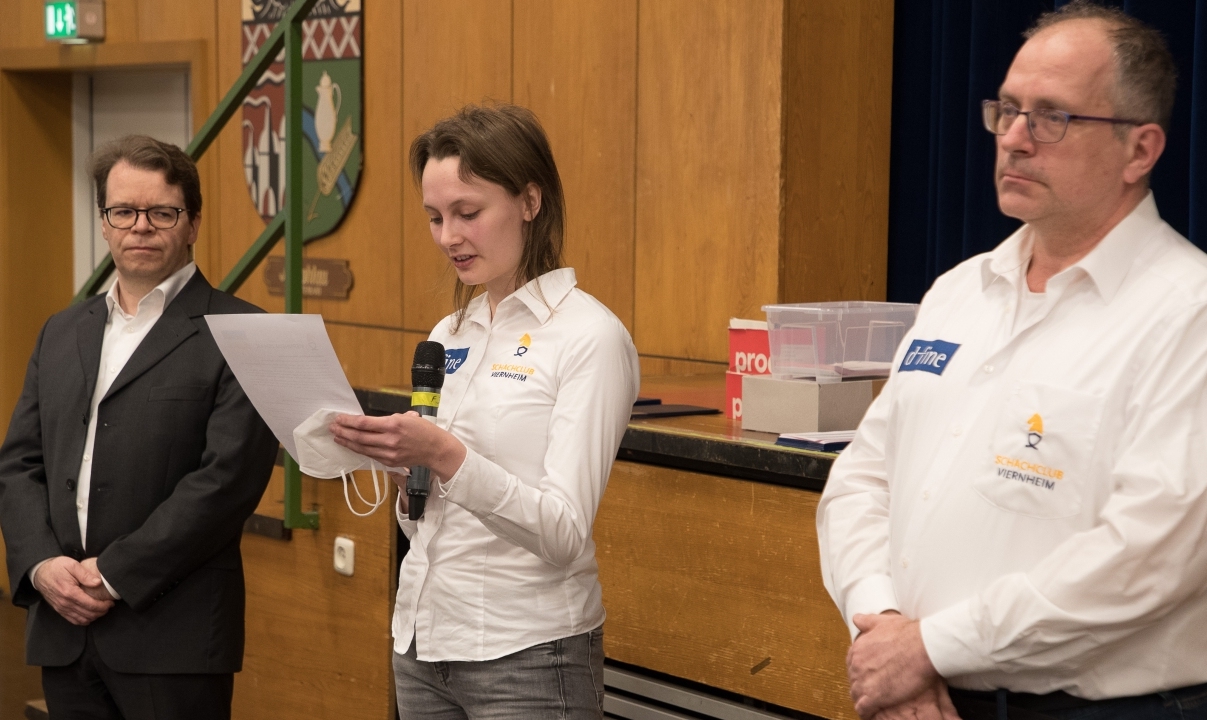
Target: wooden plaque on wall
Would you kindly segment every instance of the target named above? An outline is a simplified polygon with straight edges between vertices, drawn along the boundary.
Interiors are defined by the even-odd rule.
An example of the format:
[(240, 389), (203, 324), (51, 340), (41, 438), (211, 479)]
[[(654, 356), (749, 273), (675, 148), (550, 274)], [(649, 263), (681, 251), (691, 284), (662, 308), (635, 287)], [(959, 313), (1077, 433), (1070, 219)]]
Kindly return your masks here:
[[(304, 297), (314, 297), (326, 299), (347, 299), (354, 280), (347, 260), (316, 258), (303, 259), (302, 280), (302, 292)], [(284, 256), (270, 256), (265, 261), (264, 278), (269, 294), (283, 297), (285, 288), (284, 269)]]

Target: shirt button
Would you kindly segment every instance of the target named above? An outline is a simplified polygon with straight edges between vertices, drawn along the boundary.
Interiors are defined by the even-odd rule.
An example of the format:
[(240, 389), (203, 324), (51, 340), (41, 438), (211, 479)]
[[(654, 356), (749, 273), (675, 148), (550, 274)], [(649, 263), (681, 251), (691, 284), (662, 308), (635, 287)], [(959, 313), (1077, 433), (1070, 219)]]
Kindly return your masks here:
[(907, 558), (902, 558), (901, 563), (903, 568), (908, 568), (909, 564), (909, 562)]
[(922, 492), (922, 496), (923, 500), (929, 500), (930, 494), (929, 490)]
[(115, 374), (118, 372), (118, 368), (112, 366), (109, 370), (110, 374)]
[(951, 433), (956, 436), (960, 435), (962, 432), (962, 427), (958, 424), (953, 424), (950, 429)]
[(988, 373), (992, 373), (994, 371), (994, 367), (992, 364), (988, 364), (984, 366), (984, 372), (988, 374)]
[(77, 509), (82, 510), (84, 509), (84, 504), (82, 500), (78, 500), (80, 501), (77, 501)]
[(91, 458), (90, 459), (90, 455), (86, 454), (82, 458), (84, 462), (90, 462)]
[(135, 328), (131, 326), (127, 326), (124, 331), (127, 333), (131, 333), (135, 332)]

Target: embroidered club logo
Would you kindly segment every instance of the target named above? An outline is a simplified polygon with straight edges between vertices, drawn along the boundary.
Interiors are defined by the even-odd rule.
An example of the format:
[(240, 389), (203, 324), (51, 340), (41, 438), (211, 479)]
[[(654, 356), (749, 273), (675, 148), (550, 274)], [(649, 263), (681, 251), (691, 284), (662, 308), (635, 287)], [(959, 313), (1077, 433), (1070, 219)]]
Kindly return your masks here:
[(1043, 440), (1043, 418), (1037, 413), (1032, 416), (1028, 421), (1028, 430), (1026, 444), (1026, 448), (1037, 449), (1038, 444)]
[(445, 352), (446, 366), (445, 372), (447, 376), (453, 374), (462, 366), (468, 356), (469, 348), (446, 348)]
[[(303, 196), (304, 200), (303, 233), (305, 240), (320, 237), (335, 230), (351, 203), (360, 177), (363, 152), (361, 137), (363, 112), (362, 77), (362, 0), (318, 0), (303, 24)], [(253, 204), (266, 223), (272, 220), (285, 203), (285, 72), (283, 51), (258, 81), (243, 103), (242, 140), (245, 177)], [(250, 62), (294, 0), (242, 0), (242, 64)]]
[(522, 357), (527, 353), (531, 345), (531, 340), (530, 335), (526, 333), (520, 338), (518, 346), (514, 354), (515, 357)]
[(899, 367), (899, 372), (920, 371), (941, 375), (960, 345), (942, 340), (913, 340)]

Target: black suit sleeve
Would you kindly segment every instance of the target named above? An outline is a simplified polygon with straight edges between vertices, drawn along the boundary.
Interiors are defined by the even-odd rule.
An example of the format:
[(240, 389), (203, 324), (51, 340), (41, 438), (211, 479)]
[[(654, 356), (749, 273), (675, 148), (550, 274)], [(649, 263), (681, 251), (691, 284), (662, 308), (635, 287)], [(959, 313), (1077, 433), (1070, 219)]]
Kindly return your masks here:
[(232, 543), (237, 543), (245, 520), (253, 512), (266, 487), (275, 460), (278, 443), (240, 387), (229, 367), (223, 364), (214, 406), (206, 427), (206, 445), (199, 468), (183, 477), (168, 498), (159, 505), (139, 529), (110, 543), (98, 557), (98, 566), (103, 576), (135, 611), (143, 611), (185, 577)]
[(0, 526), (3, 530), (7, 552), (7, 563), (14, 604), (29, 607), (40, 597), (27, 576), (30, 569), (43, 560), (62, 555), (63, 551), (51, 526), (50, 506), (43, 452), (41, 419), (39, 399), (39, 357), (47, 325), (44, 325), (28, 365), (22, 392), (12, 416), (5, 441), (0, 450)]

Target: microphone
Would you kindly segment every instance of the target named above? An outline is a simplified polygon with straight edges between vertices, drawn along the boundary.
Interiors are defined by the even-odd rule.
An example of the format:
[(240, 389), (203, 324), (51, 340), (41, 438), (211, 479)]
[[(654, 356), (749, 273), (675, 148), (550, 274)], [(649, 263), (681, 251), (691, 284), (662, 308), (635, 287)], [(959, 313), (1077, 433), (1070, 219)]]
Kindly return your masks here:
[[(411, 408), (421, 416), (428, 417), (436, 417), (445, 373), (445, 348), (441, 343), (430, 341), (419, 342), (415, 352), (411, 374), (412, 393), (411, 398)], [(406, 484), (406, 490), (408, 497), (408, 516), (410, 520), (419, 520), (423, 515), (426, 501), (430, 490), (430, 469), (422, 466), (411, 467), (411, 473)]]

